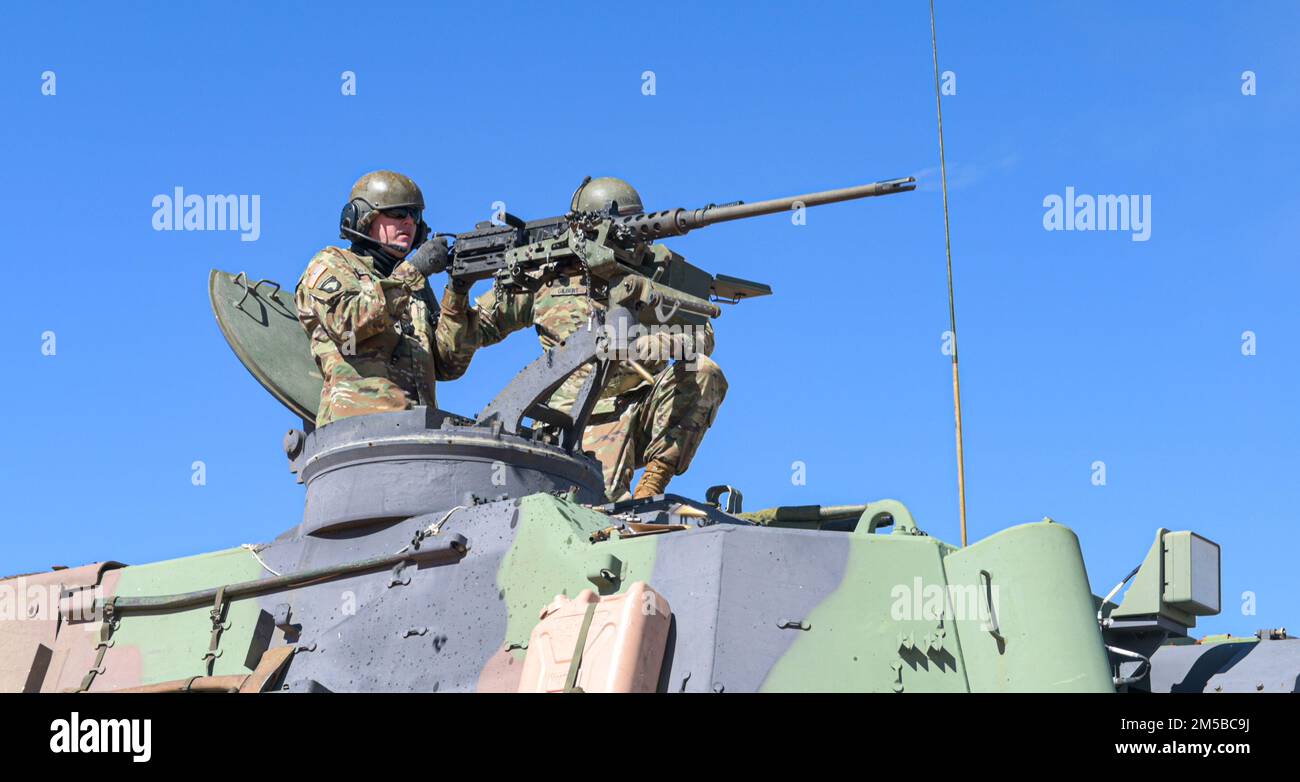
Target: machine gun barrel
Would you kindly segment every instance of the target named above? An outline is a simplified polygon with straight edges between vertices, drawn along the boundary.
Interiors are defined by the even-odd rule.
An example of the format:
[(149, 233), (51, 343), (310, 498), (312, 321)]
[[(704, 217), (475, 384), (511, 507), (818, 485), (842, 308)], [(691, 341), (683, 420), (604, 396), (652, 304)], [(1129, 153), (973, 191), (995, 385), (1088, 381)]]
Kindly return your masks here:
[(742, 202), (720, 206), (713, 205), (693, 210), (680, 208), (658, 212), (624, 216), (616, 219), (616, 224), (626, 236), (645, 241), (685, 234), (693, 229), (718, 223), (787, 211), (797, 206), (809, 207), (915, 190), (914, 177), (906, 177), (850, 187), (768, 200), (746, 204)]

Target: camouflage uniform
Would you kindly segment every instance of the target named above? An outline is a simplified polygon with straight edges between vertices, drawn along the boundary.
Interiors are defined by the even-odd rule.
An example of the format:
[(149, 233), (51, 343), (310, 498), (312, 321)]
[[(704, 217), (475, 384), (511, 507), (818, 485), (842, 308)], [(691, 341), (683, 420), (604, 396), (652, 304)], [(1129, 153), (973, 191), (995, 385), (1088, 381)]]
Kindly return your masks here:
[[(600, 396), (583, 437), (583, 449), (593, 452), (603, 467), (607, 495), (611, 501), (627, 497), (633, 472), (658, 458), (672, 465), (679, 476), (687, 469), (704, 434), (713, 422), (729, 387), (720, 367), (707, 356), (713, 349), (712, 325), (706, 325), (702, 343), (695, 346), (695, 361), (669, 363), (667, 350), (658, 351), (660, 358), (639, 361), (654, 377), (654, 384), (648, 383), (625, 363), (616, 363)], [(545, 350), (550, 350), (580, 328), (586, 327), (594, 307), (604, 306), (590, 300), (581, 277), (560, 278), (535, 293), (499, 294), (494, 289), (476, 301), (475, 343), (479, 347), (495, 344), (511, 333), (533, 325)], [(548, 401), (550, 407), (568, 413), (592, 368), (589, 364), (573, 374)]]
[(358, 415), (407, 409), (414, 405), (436, 406), (434, 381), (459, 378), (467, 369), (475, 348), (470, 336), (468, 295), (447, 289), (438, 308), (424, 277), (407, 262), (399, 263), (388, 278), (381, 275), (371, 257), (338, 247), (329, 247), (314, 255), (296, 289), (296, 314), (310, 338), (312, 353), (325, 381), (315, 424), (320, 427), (338, 419)]

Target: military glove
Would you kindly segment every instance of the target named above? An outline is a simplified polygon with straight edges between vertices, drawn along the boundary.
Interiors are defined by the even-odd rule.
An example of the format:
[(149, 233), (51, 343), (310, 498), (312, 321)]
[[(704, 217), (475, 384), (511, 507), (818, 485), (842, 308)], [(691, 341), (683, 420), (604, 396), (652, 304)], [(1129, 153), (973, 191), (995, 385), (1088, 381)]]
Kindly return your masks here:
[(630, 354), (644, 363), (661, 365), (671, 360), (693, 360), (697, 354), (697, 346), (693, 334), (688, 331), (674, 333), (656, 332), (639, 337), (630, 346)]
[(424, 242), (406, 262), (412, 266), (426, 278), (434, 274), (442, 272), (447, 268), (449, 257), (449, 248), (445, 237), (435, 237)]

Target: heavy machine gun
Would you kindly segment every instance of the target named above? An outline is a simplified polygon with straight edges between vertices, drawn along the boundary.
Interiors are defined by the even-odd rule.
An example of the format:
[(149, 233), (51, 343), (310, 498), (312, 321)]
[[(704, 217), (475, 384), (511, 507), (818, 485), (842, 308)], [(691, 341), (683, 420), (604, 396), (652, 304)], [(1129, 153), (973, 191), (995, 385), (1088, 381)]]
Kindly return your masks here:
[[(622, 360), (644, 374), (630, 354), (626, 340), (637, 325), (698, 324), (721, 314), (717, 301), (732, 302), (772, 293), (767, 284), (707, 272), (654, 241), (718, 223), (827, 204), (914, 190), (915, 180), (909, 177), (746, 204), (742, 202), (698, 208), (622, 214), (614, 202), (595, 212), (572, 211), (564, 216), (526, 222), (507, 213), (500, 224), (480, 222), (473, 231), (454, 235), (454, 243), (433, 268), (463, 283), (492, 278), (497, 289), (534, 291), (558, 278), (580, 275), (590, 297), (604, 304), (592, 315), (596, 321), (529, 365), (477, 417), (478, 422), (512, 434), (526, 434), (522, 421), (528, 417), (559, 432), (558, 444), (570, 453), (579, 447), (585, 425), (615, 362)], [(553, 409), (545, 403), (570, 375), (582, 366), (594, 363), (594, 371), (589, 374), (570, 412)]]
[(518, 290), (535, 290), (556, 277), (578, 273), (586, 278), (593, 296), (613, 307), (623, 305), (642, 313), (665, 307), (684, 315), (687, 321), (719, 316), (717, 301), (734, 303), (742, 299), (771, 294), (769, 285), (724, 275), (712, 275), (654, 242), (718, 223), (844, 201), (909, 191), (915, 189), (914, 179), (910, 177), (751, 203), (737, 202), (694, 209), (677, 209), (621, 215), (613, 202), (598, 212), (571, 212), (563, 216), (526, 221), (506, 212), (499, 223), (481, 221), (471, 232), (438, 235), (455, 239), (438, 271), (446, 270), (453, 279), (470, 282), (492, 278), (497, 286)]

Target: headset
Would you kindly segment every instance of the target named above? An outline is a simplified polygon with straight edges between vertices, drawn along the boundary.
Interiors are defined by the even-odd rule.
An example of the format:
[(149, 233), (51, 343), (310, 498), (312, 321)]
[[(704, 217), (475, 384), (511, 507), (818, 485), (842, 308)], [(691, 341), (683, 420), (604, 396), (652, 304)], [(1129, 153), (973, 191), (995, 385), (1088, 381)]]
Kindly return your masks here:
[[(351, 200), (343, 207), (340, 218), (340, 238), (385, 249), (402, 257), (408, 252), (399, 246), (379, 242), (357, 228), (363, 219), (375, 211), (382, 211), (363, 198), (358, 197)], [(410, 251), (413, 251), (425, 242), (431, 230), (423, 218), (421, 209)], [(402, 207), (419, 208), (418, 204), (396, 204), (386, 208), (397, 208)]]

